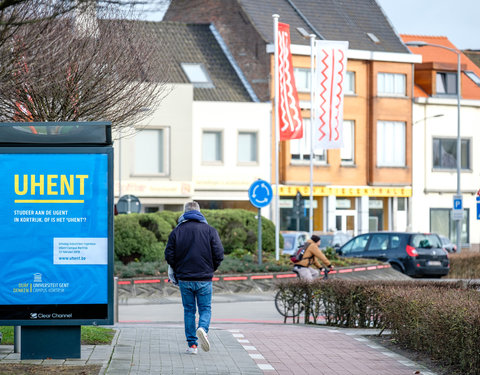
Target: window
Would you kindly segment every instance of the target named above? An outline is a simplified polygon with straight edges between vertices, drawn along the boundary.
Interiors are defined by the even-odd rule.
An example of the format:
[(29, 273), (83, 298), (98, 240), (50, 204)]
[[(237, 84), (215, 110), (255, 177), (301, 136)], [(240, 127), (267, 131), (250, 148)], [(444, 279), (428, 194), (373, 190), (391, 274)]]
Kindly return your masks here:
[(238, 137), (238, 163), (255, 163), (258, 161), (257, 154), (257, 132), (239, 132)]
[(406, 144), (405, 123), (401, 122), (379, 121), (377, 124), (377, 167), (405, 167), (405, 162)]
[(341, 160), (343, 164), (354, 164), (354, 139), (355, 141), (354, 121), (348, 120), (343, 120), (343, 139), (344, 145), (341, 149)]
[(181, 63), (181, 67), (189, 80), (195, 87), (208, 88), (213, 88), (214, 86), (203, 64), (195, 63)]
[(476, 75), (476, 73), (472, 71), (465, 71), (465, 74), (478, 86), (480, 86), (480, 77)]
[(349, 95), (355, 94), (355, 72), (349, 71), (347, 71), (346, 77), (344, 91), (346, 95), (351, 94)]
[(436, 75), (436, 94), (443, 95), (457, 95), (457, 73), (438, 72)]
[(311, 82), (311, 71), (309, 67), (309, 69), (303, 68), (294, 68), (294, 75), (296, 87), (298, 92), (310, 92)]
[[(433, 168), (454, 169), (457, 167), (457, 138), (433, 138)], [(470, 140), (466, 139), (461, 139), (461, 169), (470, 169)]]
[(368, 247), (368, 251), (385, 251), (388, 249), (389, 235), (387, 234), (380, 234), (376, 235), (373, 235)]
[(135, 147), (134, 168), (135, 174), (157, 174), (166, 175), (169, 173), (168, 168), (168, 157), (169, 153), (168, 146), (169, 128), (163, 128), (161, 129), (144, 129), (135, 134)]
[(406, 96), (406, 77), (404, 74), (386, 73), (378, 73), (377, 80), (377, 90), (379, 96), (383, 95), (392, 96)]
[(376, 44), (380, 43), (380, 41), (377, 36), (373, 33), (369, 33), (371, 32), (367, 33), (367, 36)]
[(204, 131), (202, 137), (202, 161), (209, 163), (216, 163), (224, 161), (222, 157), (223, 152), (222, 143), (222, 131)]
[[(304, 130), (304, 137), (301, 139), (295, 139), (290, 141), (290, 149), (291, 157), (292, 161), (310, 161), (310, 151), (311, 147), (310, 142), (310, 131), (311, 133), (310, 119), (303, 118)], [(320, 149), (314, 150), (314, 161), (326, 163), (326, 150)]]
[(358, 253), (364, 251), (370, 237), (369, 233), (364, 235), (361, 235), (354, 238), (350, 241), (342, 248), (343, 254), (347, 255), (348, 254)]
[[(439, 234), (451, 239), (453, 243), (457, 243), (457, 221), (454, 221), (451, 217), (452, 208), (430, 208), (430, 232)], [(464, 207), (464, 214), (463, 219), (461, 222), (461, 244), (469, 243), (469, 209)]]

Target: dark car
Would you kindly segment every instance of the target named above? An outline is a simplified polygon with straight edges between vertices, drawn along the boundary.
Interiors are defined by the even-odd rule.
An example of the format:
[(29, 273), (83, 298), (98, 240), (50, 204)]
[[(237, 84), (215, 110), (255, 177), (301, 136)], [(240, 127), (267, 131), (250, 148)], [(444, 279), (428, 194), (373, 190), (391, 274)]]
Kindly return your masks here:
[(444, 236), (440, 235), (438, 235), (440, 239), (445, 250), (446, 250), (451, 253), (453, 253), (457, 251), (457, 247), (456, 245), (452, 243), (450, 239)]
[(419, 276), (440, 277), (448, 274), (450, 265), (447, 253), (443, 246), (437, 234), (424, 233), (386, 232), (376, 232), (358, 235), (348, 242), (337, 251), (341, 256), (350, 257), (369, 258), (387, 262), (395, 269), (403, 273), (414, 277)]

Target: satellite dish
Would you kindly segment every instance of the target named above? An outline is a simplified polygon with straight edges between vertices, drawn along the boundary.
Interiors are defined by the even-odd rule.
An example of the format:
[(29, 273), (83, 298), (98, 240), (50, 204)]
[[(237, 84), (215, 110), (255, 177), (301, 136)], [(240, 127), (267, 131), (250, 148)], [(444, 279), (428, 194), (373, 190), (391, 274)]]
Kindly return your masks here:
[(117, 211), (119, 214), (123, 214), (138, 213), (141, 211), (141, 205), (140, 201), (137, 196), (131, 195), (125, 195), (121, 197), (120, 197), (116, 206), (117, 207)]

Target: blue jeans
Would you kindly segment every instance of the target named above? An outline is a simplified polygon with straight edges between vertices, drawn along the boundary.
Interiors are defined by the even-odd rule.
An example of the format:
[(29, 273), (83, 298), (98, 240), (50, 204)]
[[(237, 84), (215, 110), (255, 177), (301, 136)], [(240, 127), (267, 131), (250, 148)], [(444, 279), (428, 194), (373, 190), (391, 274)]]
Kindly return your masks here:
[(207, 333), (209, 328), (211, 317), (212, 281), (179, 281), (179, 285), (181, 293), (184, 310), (184, 322), (186, 338), (189, 346), (198, 345), (196, 333), (196, 325), (195, 321), (196, 315), (196, 308), (198, 305), (199, 317), (198, 327), (203, 328)]

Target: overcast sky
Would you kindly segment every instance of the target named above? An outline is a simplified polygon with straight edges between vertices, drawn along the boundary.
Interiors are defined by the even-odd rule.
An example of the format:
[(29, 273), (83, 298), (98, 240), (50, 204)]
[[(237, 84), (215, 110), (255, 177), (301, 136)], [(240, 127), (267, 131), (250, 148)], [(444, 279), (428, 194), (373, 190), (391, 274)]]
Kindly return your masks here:
[(476, 49), (480, 50), (480, 0), (377, 0), (377, 2), (383, 9), (398, 34), (428, 35), (433, 36), (446, 36), (458, 49)]

